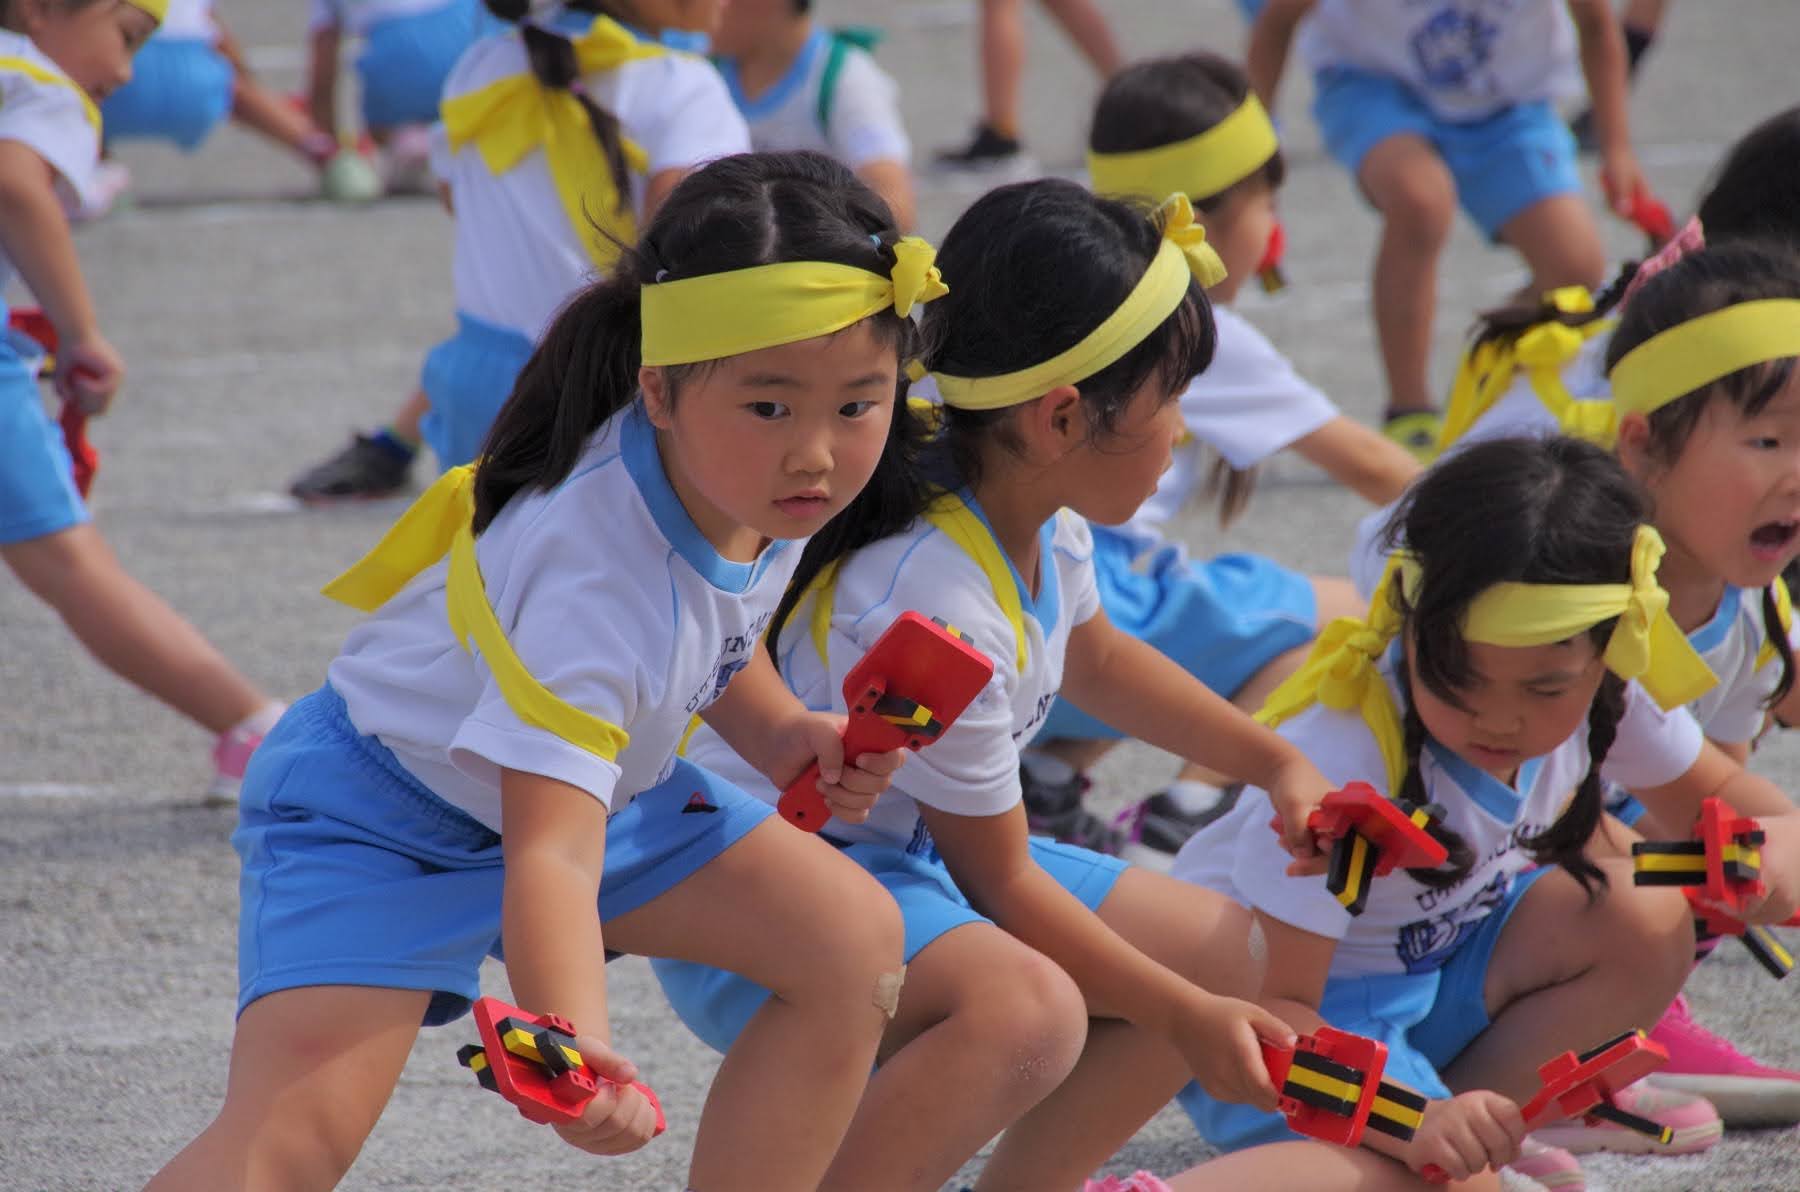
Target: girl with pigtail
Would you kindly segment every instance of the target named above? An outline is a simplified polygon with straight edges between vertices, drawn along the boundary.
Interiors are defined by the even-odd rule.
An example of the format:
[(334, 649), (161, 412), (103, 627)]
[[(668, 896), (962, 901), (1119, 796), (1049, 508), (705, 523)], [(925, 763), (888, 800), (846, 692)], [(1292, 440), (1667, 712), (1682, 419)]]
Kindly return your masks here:
[[(1386, 1042), (1390, 1077), (1433, 1098), (1415, 1140), (1403, 1146), (1381, 1137), (1367, 1142), (1418, 1171), (1433, 1163), (1462, 1178), (1518, 1159), (1522, 1128), (1516, 1107), (1536, 1090), (1538, 1063), (1655, 1021), (1678, 991), (1691, 959), (1692, 919), (1678, 891), (1633, 887), (1630, 860), (1589, 850), (1602, 818), (1604, 783), (1628, 785), (1658, 812), (1690, 823), (1705, 796), (1763, 809), (1783, 796), (1708, 743), (1684, 705), (1712, 681), (1705, 665), (1673, 622), (1656, 572), (1665, 552), (1636, 484), (1606, 451), (1571, 438), (1497, 440), (1472, 445), (1440, 462), (1411, 488), (1387, 530), (1395, 552), (1365, 620), (1343, 619), (1324, 630), (1307, 664), (1272, 695), (1262, 714), (1337, 783), (1364, 782), (1410, 806), (1437, 804), (1452, 861), (1438, 872), (1394, 874), (1373, 883), (1364, 912), (1352, 917), (1317, 878), (1282, 874), (1288, 858), (1267, 841), (1269, 803), (1257, 793), (1188, 842), (1173, 872), (1253, 907), (1269, 948), (1262, 1002), (1303, 1031), (1324, 1023)], [(1285, 1137), (1282, 1119), (1227, 1106), (1190, 1087), (1181, 1100), (1205, 1138), (1228, 1150)], [(1671, 1128), (1678, 1147), (1717, 1137), (1716, 1116), (1668, 1109), (1634, 1085), (1620, 1103)], [(1755, 921), (1778, 921), (1800, 901), (1800, 867), (1782, 844)], [(1585, 1127), (1575, 1123), (1534, 1133), (1546, 1145)]]

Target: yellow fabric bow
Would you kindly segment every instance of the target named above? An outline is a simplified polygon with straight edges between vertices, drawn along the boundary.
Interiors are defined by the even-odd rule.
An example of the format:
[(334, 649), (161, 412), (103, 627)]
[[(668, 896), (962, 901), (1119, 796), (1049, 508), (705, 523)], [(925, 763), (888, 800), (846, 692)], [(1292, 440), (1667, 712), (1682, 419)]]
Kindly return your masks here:
[(622, 728), (571, 705), (536, 680), (512, 648), (489, 603), (477, 561), (473, 531), (475, 464), (449, 469), (417, 499), (365, 557), (324, 588), (324, 595), (365, 612), (373, 612), (448, 552), (450, 556), (446, 579), (446, 610), (451, 630), (465, 650), (478, 651), (511, 710), (522, 720), (610, 762), (628, 745), (630, 735)]
[[(452, 151), (474, 142), (488, 170), (498, 176), (511, 170), (531, 152), (541, 147), (565, 213), (596, 268), (605, 272), (616, 260), (619, 248), (607, 234), (628, 245), (636, 239), (630, 196), (620, 194), (587, 112), (573, 91), (547, 88), (529, 70), (444, 101), (439, 110)], [(660, 45), (640, 41), (616, 21), (597, 16), (587, 31), (571, 39), (582, 76), (613, 70), (629, 61), (658, 57), (666, 52)], [(649, 160), (641, 147), (622, 137), (621, 145), (628, 168), (640, 174), (648, 170)]]
[(831, 334), (892, 306), (901, 317), (949, 292), (935, 264), (935, 249), (924, 239), (908, 236), (891, 245), (896, 260), (886, 276), (852, 266), (820, 261), (785, 262), (650, 284), (641, 289), (642, 362), (652, 367), (706, 361)]
[[(1465, 353), (1454, 382), (1438, 444), (1440, 451), (1460, 439), (1505, 393), (1522, 367), (1539, 401), (1557, 418), (1561, 432), (1609, 447), (1616, 422), (1610, 402), (1576, 399), (1567, 389), (1561, 374), (1587, 341), (1615, 325), (1609, 320), (1597, 320), (1576, 328), (1554, 320), (1536, 324), (1510, 340), (1486, 340)], [(1591, 313), (1594, 307), (1591, 293), (1583, 286), (1565, 286), (1547, 293), (1546, 300), (1560, 313), (1568, 315)]]
[(1207, 240), (1186, 196), (1176, 193), (1163, 202), (1157, 213), (1163, 239), (1143, 276), (1118, 308), (1078, 343), (1045, 361), (1010, 373), (972, 378), (932, 372), (939, 393), (946, 404), (966, 409), (998, 409), (1031, 401), (1060, 386), (1073, 385), (1116, 362), (1143, 341), (1177, 309), (1194, 280), (1206, 288), (1225, 279), (1225, 266)]

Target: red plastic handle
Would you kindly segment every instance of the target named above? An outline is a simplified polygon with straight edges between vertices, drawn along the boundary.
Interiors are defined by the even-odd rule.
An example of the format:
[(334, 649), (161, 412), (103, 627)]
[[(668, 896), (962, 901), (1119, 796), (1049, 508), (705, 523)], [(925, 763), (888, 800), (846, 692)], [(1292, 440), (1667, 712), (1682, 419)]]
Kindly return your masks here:
[[(778, 814), (789, 823), (808, 832), (819, 832), (831, 817), (831, 810), (819, 790), (820, 771), (816, 762), (783, 791), (777, 806)], [(844, 759), (848, 765), (868, 753), (888, 751), (904, 743), (905, 735), (873, 712), (861, 713), (852, 710), (842, 735)], [(863, 702), (873, 704), (877, 692)]]

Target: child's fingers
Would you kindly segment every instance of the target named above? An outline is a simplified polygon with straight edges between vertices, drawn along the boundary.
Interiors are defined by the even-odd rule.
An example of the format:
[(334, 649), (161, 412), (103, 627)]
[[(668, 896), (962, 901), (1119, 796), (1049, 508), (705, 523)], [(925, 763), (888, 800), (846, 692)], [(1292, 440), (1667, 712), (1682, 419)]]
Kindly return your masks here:
[(807, 742), (816, 759), (819, 770), (821, 784), (836, 784), (842, 780), (845, 761), (841, 734), (842, 723), (840, 718), (815, 716), (807, 720)]
[(1474, 1116), (1471, 1121), (1471, 1131), (1484, 1152), (1486, 1165), (1498, 1168), (1513, 1161), (1517, 1157), (1518, 1143), (1506, 1126), (1495, 1113), (1487, 1113)]
[(858, 756), (847, 770), (844, 780), (846, 785), (851, 785), (855, 772), (860, 770), (863, 774), (884, 782), (902, 767), (907, 752), (902, 748), (878, 753), (864, 753)]
[[(1268, 1038), (1258, 1023), (1252, 1021), (1253, 1030), (1241, 1032), (1235, 1042), (1239, 1072), (1237, 1081), (1239, 1101), (1267, 1112), (1277, 1109), (1278, 1095), (1257, 1042), (1257, 1034)], [(1292, 1034), (1288, 1031), (1288, 1039), (1291, 1044)]]
[(577, 1037), (577, 1046), (584, 1060), (597, 1076), (617, 1084), (626, 1085), (637, 1079), (638, 1072), (634, 1064), (614, 1050), (604, 1041), (595, 1036), (584, 1034)]
[(847, 791), (841, 786), (820, 786), (820, 793), (834, 816), (848, 823), (857, 824), (867, 820), (878, 798), (878, 794), (866, 794)]

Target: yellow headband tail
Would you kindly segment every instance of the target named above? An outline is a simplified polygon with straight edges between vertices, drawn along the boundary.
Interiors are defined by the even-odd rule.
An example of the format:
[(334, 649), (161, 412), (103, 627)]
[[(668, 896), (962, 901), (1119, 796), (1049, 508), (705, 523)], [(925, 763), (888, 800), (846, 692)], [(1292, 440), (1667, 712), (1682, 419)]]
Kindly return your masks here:
[(1619, 415), (1648, 413), (1746, 367), (1800, 355), (1800, 299), (1768, 299), (1735, 304), (1680, 324), (1651, 337), (1628, 352), (1608, 373)]
[[(610, 269), (618, 257), (618, 243), (632, 244), (637, 234), (629, 195), (621, 195), (584, 105), (573, 91), (546, 88), (528, 70), (444, 101), (439, 110), (452, 151), (474, 142), (490, 172), (498, 176), (511, 170), (532, 151), (541, 147), (564, 211), (594, 266), (602, 271)], [(657, 57), (667, 52), (661, 46), (640, 40), (610, 18), (597, 16), (587, 31), (571, 39), (582, 76), (614, 69), (632, 60)], [(648, 171), (648, 157), (637, 143), (621, 138), (621, 147), (628, 169), (640, 174)]]
[(169, 0), (128, 0), (132, 5), (151, 15), (159, 26), (166, 20), (169, 6)]
[(1259, 99), (1251, 93), (1238, 108), (1212, 128), (1185, 140), (1147, 150), (1108, 154), (1089, 152), (1088, 161), (1092, 188), (1100, 194), (1127, 195), (1150, 199), (1179, 192), (1198, 202), (1214, 196), (1252, 175), (1274, 156), (1280, 146), (1275, 129)]
[(1191, 204), (1185, 194), (1172, 194), (1157, 210), (1163, 240), (1144, 274), (1120, 306), (1077, 344), (1047, 360), (1014, 372), (986, 377), (959, 377), (933, 372), (936, 386), (945, 404), (966, 409), (991, 410), (1029, 402), (1060, 386), (1075, 384), (1116, 362), (1142, 342), (1178, 308), (1193, 281), (1207, 288), (1225, 279), (1225, 266), (1206, 240), (1204, 227), (1195, 220)]
[(709, 361), (834, 333), (891, 306), (901, 317), (948, 292), (935, 263), (935, 249), (921, 238), (905, 237), (891, 245), (896, 259), (888, 276), (837, 263), (809, 261), (779, 263), (645, 285), (641, 293), (643, 365), (660, 366)]

